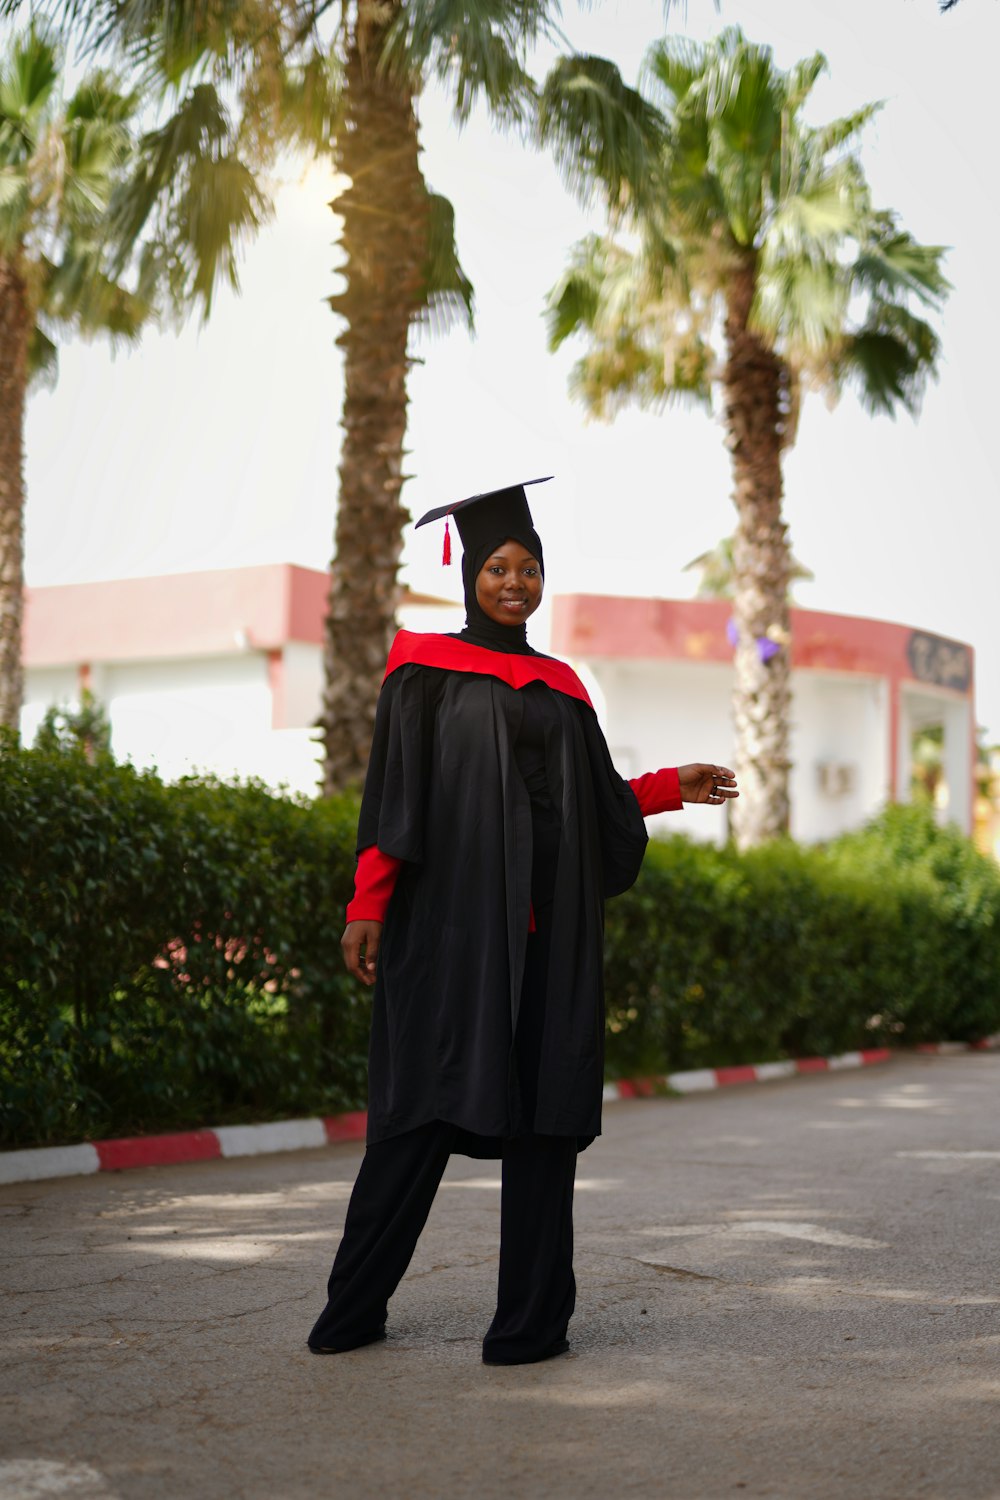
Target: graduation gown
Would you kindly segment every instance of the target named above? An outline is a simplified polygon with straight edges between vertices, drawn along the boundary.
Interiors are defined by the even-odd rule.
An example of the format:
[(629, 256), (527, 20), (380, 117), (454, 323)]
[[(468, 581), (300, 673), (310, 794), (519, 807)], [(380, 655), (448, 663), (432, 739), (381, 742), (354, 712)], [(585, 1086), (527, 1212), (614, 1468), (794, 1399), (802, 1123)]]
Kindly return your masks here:
[[(605, 898), (627, 890), (638, 874), (648, 837), (636, 795), (614, 768), (587, 691), (568, 665), (539, 655), (507, 655), (449, 637), (401, 631), (394, 642), (381, 692), (359, 823), (358, 854), (372, 846), (402, 863), (385, 917), (374, 989), (369, 1075), (368, 1142), (374, 1143), (439, 1119), (459, 1129), (457, 1149), (473, 1156), (498, 1156), (502, 1140), (523, 1133), (576, 1137), (581, 1150), (600, 1132), (604, 1061), (603, 923)], [(532, 1118), (526, 1119), (514, 1050), (532, 911), (533, 820), (529, 795), (517, 765), (516, 746), (526, 691), (549, 694), (544, 716), (544, 764), (549, 798), (558, 818), (557, 850), (551, 862), (551, 900), (546, 905), (544, 1008)]]

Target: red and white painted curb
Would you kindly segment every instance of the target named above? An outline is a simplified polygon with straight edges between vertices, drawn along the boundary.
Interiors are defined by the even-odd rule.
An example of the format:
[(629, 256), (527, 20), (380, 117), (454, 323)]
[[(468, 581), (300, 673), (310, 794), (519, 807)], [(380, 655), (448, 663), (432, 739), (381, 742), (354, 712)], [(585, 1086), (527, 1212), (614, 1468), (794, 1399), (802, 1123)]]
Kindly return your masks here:
[(332, 1117), (290, 1120), (261, 1124), (226, 1126), (163, 1135), (109, 1140), (62, 1147), (42, 1148), (0, 1153), (0, 1184), (81, 1175), (139, 1167), (162, 1165), (290, 1151), (365, 1138), (367, 1118), (366, 1111), (356, 1111)]
[[(331, 1116), (246, 1125), (223, 1126), (170, 1134), (109, 1140), (68, 1146), (0, 1152), (0, 1185), (143, 1167), (283, 1152), (365, 1139), (367, 1118), (365, 1110)], [(683, 1094), (725, 1087), (862, 1067), (890, 1060), (894, 1051), (882, 1047), (832, 1056), (693, 1070), (605, 1084), (604, 1102), (649, 1097), (669, 1091)], [(917, 1052), (939, 1054), (1000, 1049), (999, 1035), (974, 1043), (928, 1043), (916, 1047)]]
[[(881, 1048), (850, 1052), (838, 1055), (687, 1071), (639, 1079), (624, 1080), (604, 1085), (603, 1102), (651, 1096), (669, 1091), (687, 1093), (713, 1089), (729, 1085), (762, 1082), (802, 1075), (862, 1067), (887, 1061), (895, 1054), (894, 1049)], [(945, 1042), (918, 1044), (912, 1051), (923, 1054), (949, 1055), (972, 1051), (988, 1051), (1000, 1048), (1000, 1033), (974, 1042)]]
[(688, 1093), (710, 1090), (731, 1085), (764, 1082), (807, 1074), (862, 1067), (887, 1061), (893, 1054), (889, 1048), (852, 1052), (829, 1057), (814, 1057), (765, 1063), (692, 1070), (639, 1079), (624, 1080), (604, 1085), (604, 1102), (650, 1096), (669, 1091)]
[(919, 1053), (942, 1055), (951, 1055), (971, 1051), (988, 1051), (1000, 1049), (1000, 1033), (972, 1042), (942, 1042), (917, 1044), (914, 1050)]

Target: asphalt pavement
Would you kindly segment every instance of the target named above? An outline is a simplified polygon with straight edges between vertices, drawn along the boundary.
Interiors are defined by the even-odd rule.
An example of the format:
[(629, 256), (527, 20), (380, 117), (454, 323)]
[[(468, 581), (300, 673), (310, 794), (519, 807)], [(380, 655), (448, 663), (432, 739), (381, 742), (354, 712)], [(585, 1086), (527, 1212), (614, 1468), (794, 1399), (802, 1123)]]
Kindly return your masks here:
[(607, 1106), (604, 1136), (580, 1158), (576, 1203), (578, 1300), (569, 1355), (534, 1367), (484, 1368), (479, 1345), (494, 1308), (500, 1175), (497, 1165), (453, 1158), (408, 1276), (391, 1304), (388, 1341), (340, 1357), (311, 1357), (303, 1341), (318, 1310), (362, 1148), (351, 1145), (0, 1188), (3, 1255), (0, 1366), (0, 1500), (387, 1500), (590, 1500), (636, 1495), (701, 1500), (733, 1496), (812, 1500), (973, 1500), (1000, 1496), (1000, 1054), (903, 1059), (869, 1070)]

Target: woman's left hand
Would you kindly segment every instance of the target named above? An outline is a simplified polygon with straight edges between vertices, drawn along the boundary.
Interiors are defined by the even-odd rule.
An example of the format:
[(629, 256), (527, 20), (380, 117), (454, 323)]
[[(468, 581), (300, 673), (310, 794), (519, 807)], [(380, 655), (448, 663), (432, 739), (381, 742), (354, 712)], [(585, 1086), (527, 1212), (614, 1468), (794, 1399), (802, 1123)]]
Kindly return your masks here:
[(695, 763), (677, 767), (682, 801), (707, 804), (717, 806), (739, 795), (734, 772), (724, 766), (700, 763)]

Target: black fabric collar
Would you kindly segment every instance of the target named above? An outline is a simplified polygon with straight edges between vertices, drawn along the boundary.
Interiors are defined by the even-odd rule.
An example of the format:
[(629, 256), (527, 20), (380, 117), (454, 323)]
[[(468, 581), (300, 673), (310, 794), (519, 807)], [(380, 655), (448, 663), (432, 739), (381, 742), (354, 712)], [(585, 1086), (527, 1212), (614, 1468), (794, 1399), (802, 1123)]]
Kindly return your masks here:
[(479, 628), (473, 629), (468, 625), (462, 631), (449, 633), (453, 638), (497, 652), (508, 654), (519, 654), (536, 655), (540, 654), (529, 645), (526, 638), (526, 625), (505, 627), (497, 623), (486, 620), (489, 631)]

